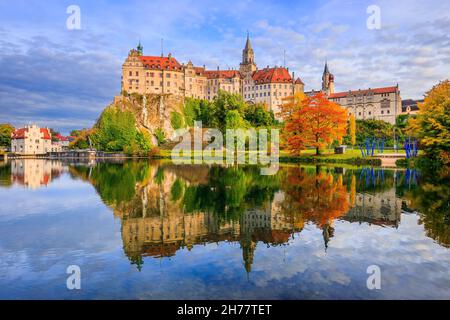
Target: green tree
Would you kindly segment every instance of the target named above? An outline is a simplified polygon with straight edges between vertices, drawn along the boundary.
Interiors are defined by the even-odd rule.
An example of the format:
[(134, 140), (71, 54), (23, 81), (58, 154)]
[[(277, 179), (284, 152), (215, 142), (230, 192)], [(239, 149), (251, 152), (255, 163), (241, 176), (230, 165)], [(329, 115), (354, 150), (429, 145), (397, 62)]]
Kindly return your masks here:
[[(211, 123), (214, 127), (219, 128), (223, 131), (225, 128), (227, 113), (231, 111), (235, 111), (235, 115), (237, 113), (243, 118), (246, 106), (242, 96), (238, 94), (234, 94), (219, 90), (218, 94), (215, 98), (213, 102), (214, 108), (214, 119), (213, 123)], [(231, 117), (235, 117), (234, 115)]]
[(274, 115), (272, 111), (267, 111), (267, 106), (264, 104), (258, 103), (256, 104), (251, 104), (247, 106), (244, 112), (244, 118), (249, 122), (251, 126), (256, 127), (266, 127), (271, 126), (275, 124), (275, 119)]
[(142, 133), (137, 130), (134, 114), (128, 111), (122, 111), (112, 107), (110, 107), (105, 109), (96, 124), (94, 132), (90, 136), (94, 145), (100, 150), (109, 151), (124, 151), (128, 153), (137, 153), (148, 152), (151, 147), (149, 139)]
[[(370, 120), (356, 120), (356, 144), (364, 144), (367, 137), (369, 139), (375, 138), (380, 139), (385, 138), (385, 146), (393, 146), (394, 144), (393, 138), (394, 126), (387, 122), (380, 120), (368, 119)], [(404, 136), (400, 129), (396, 127), (396, 134), (398, 140), (402, 140)]]
[(240, 113), (236, 110), (231, 110), (227, 112), (225, 119), (225, 125), (226, 129), (233, 129), (246, 128), (248, 127), (248, 123), (244, 119)]
[(14, 127), (10, 124), (0, 124), (0, 146), (5, 147), (10, 147), (11, 145), (11, 136), (14, 131)]
[(199, 120), (201, 117), (201, 100), (199, 99), (189, 98), (189, 97), (185, 99), (184, 112), (185, 119), (186, 123), (189, 127), (193, 127), (194, 125), (194, 121)]
[(60, 135), (60, 132), (52, 128), (48, 129), (50, 130), (50, 132), (52, 139), (53, 143), (54, 142), (59, 140), (55, 137), (58, 135)]
[[(71, 132), (71, 135), (76, 137), (75, 138), (69, 145), (69, 148), (76, 149), (87, 149), (90, 147), (89, 142), (89, 137), (94, 131), (94, 129), (83, 129), (81, 130), (75, 130)], [(75, 133), (75, 135), (72, 134)]]

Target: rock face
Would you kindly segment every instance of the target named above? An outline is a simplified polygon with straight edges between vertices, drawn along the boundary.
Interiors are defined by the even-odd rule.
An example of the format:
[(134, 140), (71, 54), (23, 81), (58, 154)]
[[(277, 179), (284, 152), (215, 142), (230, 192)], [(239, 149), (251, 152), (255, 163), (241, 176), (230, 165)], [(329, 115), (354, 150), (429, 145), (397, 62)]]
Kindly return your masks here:
[(153, 139), (152, 144), (157, 145), (155, 134), (156, 130), (159, 128), (164, 132), (166, 139), (173, 135), (174, 129), (171, 124), (171, 116), (173, 112), (177, 112), (183, 116), (184, 99), (185, 98), (168, 94), (148, 94), (144, 95), (134, 94), (126, 96), (116, 96), (110, 107), (114, 107), (119, 109), (122, 111), (131, 111), (135, 116), (137, 126), (140, 130), (149, 132)]

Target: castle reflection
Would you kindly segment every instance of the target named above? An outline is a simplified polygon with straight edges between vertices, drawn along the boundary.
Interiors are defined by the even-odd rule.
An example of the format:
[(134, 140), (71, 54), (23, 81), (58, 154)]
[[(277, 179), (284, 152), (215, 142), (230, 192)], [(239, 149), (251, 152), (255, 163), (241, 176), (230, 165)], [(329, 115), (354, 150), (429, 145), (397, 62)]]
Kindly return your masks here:
[[(192, 250), (195, 246), (223, 242), (238, 243), (241, 247), (244, 268), (250, 273), (257, 244), (269, 246), (288, 245), (291, 239), (301, 233), (306, 224), (313, 224), (322, 231), (324, 250), (328, 248), (336, 235), (335, 220), (397, 228), (403, 212), (418, 210), (429, 236), (445, 246), (449, 246), (448, 207), (448, 171), (431, 181), (414, 171), (402, 170), (397, 171), (368, 168), (362, 169), (350, 169), (310, 166), (281, 167), (275, 176), (261, 176), (258, 167), (237, 167), (174, 165), (170, 163), (132, 161), (116, 163), (65, 164), (57, 161), (35, 160), (14, 160), (7, 166), (0, 167), (2, 185), (17, 183), (33, 188), (45, 185), (66, 171), (75, 179), (81, 179), (92, 184), (105, 204), (112, 208), (115, 217), (120, 219), (124, 252), (131, 262), (141, 270), (145, 257), (163, 258), (175, 256), (180, 249)], [(425, 209), (431, 199), (442, 205), (432, 210)], [(424, 199), (423, 195), (430, 195), (430, 188), (441, 188), (439, 193), (433, 193), (429, 199)]]
[[(381, 172), (372, 177), (369, 184), (361, 170), (344, 170), (340, 168), (298, 167), (284, 167), (276, 176), (261, 176), (257, 167), (186, 166), (158, 163), (148, 164), (130, 162), (122, 165), (100, 164), (91, 170), (89, 180), (93, 183), (103, 200), (113, 208), (114, 215), (121, 220), (124, 250), (131, 262), (141, 269), (144, 257), (162, 258), (174, 256), (180, 248), (190, 250), (197, 245), (226, 241), (240, 244), (245, 268), (250, 273), (256, 247), (258, 243), (270, 246), (288, 245), (290, 239), (303, 230), (305, 223), (312, 223), (322, 230), (325, 250), (335, 234), (334, 223), (335, 219), (393, 227), (397, 227), (400, 222), (403, 200), (396, 196), (396, 171)], [(87, 172), (81, 167), (72, 167), (70, 171), (75, 176), (87, 178)], [(117, 192), (115, 185), (120, 187), (121, 192)]]

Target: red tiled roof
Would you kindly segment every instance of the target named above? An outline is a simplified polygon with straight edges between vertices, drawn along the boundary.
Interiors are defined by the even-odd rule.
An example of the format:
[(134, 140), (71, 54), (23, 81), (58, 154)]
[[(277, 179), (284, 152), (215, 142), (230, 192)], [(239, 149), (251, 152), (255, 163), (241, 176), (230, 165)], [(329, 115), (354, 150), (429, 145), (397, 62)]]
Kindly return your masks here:
[(183, 68), (180, 64), (175, 58), (171, 57), (148, 56), (147, 56), (139, 56), (139, 58), (146, 68), (153, 69), (175, 70), (180, 70)]
[[(12, 139), (25, 139), (27, 138), (25, 134), (26, 133), (28, 132), (28, 128), (20, 128), (16, 130), (15, 130), (12, 135)], [(51, 138), (51, 136), (48, 129), (44, 128), (40, 128), (40, 132), (43, 134), (42, 138), (50, 140)]]
[(254, 72), (252, 77), (255, 82), (255, 84), (278, 83), (283, 83), (292, 82), (292, 78), (287, 69), (285, 68), (279, 67), (275, 67), (273, 68), (267, 68), (260, 70), (258, 70)]
[(68, 141), (69, 139), (69, 137), (61, 136), (63, 135), (59, 134), (55, 136), (57, 140), (58, 139), (60, 141)]
[(240, 77), (240, 72), (236, 70), (211, 70), (205, 70), (204, 73), (208, 79), (221, 78), (225, 78), (232, 79), (230, 78)]
[(27, 128), (18, 128), (20, 129), (16, 129), (12, 134), (12, 139), (24, 139), (26, 138), (25, 133), (28, 131)]
[(51, 140), (51, 136), (49, 130), (45, 128), (40, 128), (40, 132), (43, 133), (43, 137), (42, 138), (44, 139)]
[(390, 86), (392, 87), (373, 88), (362, 90), (355, 90), (351, 91), (334, 93), (329, 96), (329, 98), (339, 98), (346, 97), (350, 95), (365, 95), (369, 93), (379, 94), (388, 93), (393, 93), (397, 91), (397, 86)]
[(195, 73), (198, 75), (203, 75), (205, 72), (205, 68), (203, 67), (194, 67)]

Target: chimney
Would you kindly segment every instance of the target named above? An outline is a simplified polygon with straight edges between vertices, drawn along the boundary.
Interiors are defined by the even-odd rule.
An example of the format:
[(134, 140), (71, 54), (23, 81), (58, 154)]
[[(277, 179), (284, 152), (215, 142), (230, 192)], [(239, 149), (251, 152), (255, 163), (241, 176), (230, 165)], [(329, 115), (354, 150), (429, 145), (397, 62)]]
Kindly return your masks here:
[(217, 71), (219, 71), (219, 66), (217, 66)]

